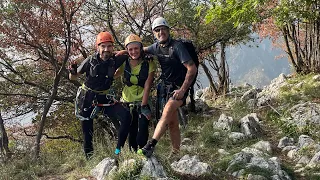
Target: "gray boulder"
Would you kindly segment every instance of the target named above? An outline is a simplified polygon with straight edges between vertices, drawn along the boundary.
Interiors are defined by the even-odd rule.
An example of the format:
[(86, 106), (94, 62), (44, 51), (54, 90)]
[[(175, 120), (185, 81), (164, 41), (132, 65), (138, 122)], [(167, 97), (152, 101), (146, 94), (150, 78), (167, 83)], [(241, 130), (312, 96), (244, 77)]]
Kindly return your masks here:
[[(258, 167), (267, 171), (271, 173), (268, 177), (260, 176), (256, 176), (252, 174), (248, 174), (248, 176), (243, 178), (248, 179), (269, 179), (273, 177), (278, 177), (282, 180), (290, 180), (290, 178), (286, 172), (281, 169), (281, 165), (279, 159), (276, 157), (271, 157), (267, 154), (259, 150), (252, 148), (243, 148), (242, 151), (234, 155), (233, 159), (229, 162), (227, 170), (230, 174), (238, 178), (239, 178), (244, 175), (243, 172), (252, 168)], [(239, 167), (244, 167), (240, 169), (239, 168)]]
[(305, 103), (297, 104), (288, 110), (290, 117), (285, 120), (288, 122), (297, 125), (298, 128), (301, 129), (307, 126), (308, 125), (315, 126), (319, 126), (320, 128), (320, 105), (316, 103), (307, 102)]
[(247, 136), (252, 138), (255, 137), (259, 137), (261, 135), (262, 131), (262, 130), (259, 124), (259, 120), (256, 114), (257, 113), (252, 113), (247, 115), (240, 120), (241, 125), (241, 132), (245, 134)]
[(248, 180), (267, 180), (269, 179), (263, 176), (259, 175), (248, 174), (247, 179)]
[(257, 94), (259, 91), (258, 89), (254, 88), (255, 89), (251, 89), (244, 93), (241, 98), (240, 100), (243, 102), (246, 102), (251, 99), (256, 99)]
[(157, 178), (166, 178), (167, 176), (162, 165), (158, 162), (156, 158), (152, 156), (153, 157), (149, 158), (142, 163), (144, 163), (143, 167), (141, 171), (141, 175), (152, 176), (150, 177)]
[(259, 93), (257, 95), (258, 100), (257, 105), (258, 107), (268, 105), (269, 101), (270, 101), (279, 97), (279, 95), (280, 91), (279, 91), (281, 87), (287, 84), (286, 81), (287, 77), (283, 74), (280, 74), (279, 76), (271, 81), (271, 84), (263, 88), (263, 90)]
[(252, 145), (252, 147), (259, 150), (263, 152), (265, 152), (269, 154), (272, 154), (272, 147), (270, 143), (271, 142), (265, 141), (260, 141), (256, 143), (257, 144)]
[(188, 155), (184, 155), (179, 161), (175, 161), (171, 164), (171, 168), (175, 171), (184, 175), (191, 175), (197, 177), (209, 172), (210, 170), (210, 168), (208, 164), (206, 163), (200, 162), (199, 158), (197, 156), (193, 156), (191, 157)]
[(238, 132), (231, 132), (228, 137), (230, 139), (234, 142), (241, 142), (241, 141), (245, 140), (246, 136), (242, 133)]
[(314, 140), (308, 136), (306, 135), (300, 135), (299, 138), (298, 142), (299, 146), (299, 148), (307, 147), (308, 146), (314, 144)]
[(284, 137), (280, 139), (277, 147), (282, 149), (283, 148), (287, 146), (292, 146), (294, 143), (294, 139), (292, 138), (286, 137)]
[(313, 168), (318, 167), (320, 167), (320, 151), (315, 154), (307, 165), (307, 167)]
[(104, 180), (105, 176), (113, 169), (116, 168), (115, 164), (115, 160), (110, 158), (106, 158), (102, 160), (95, 168), (91, 170), (91, 175), (97, 179), (98, 180)]
[(233, 122), (233, 118), (225, 115), (226, 114), (221, 114), (218, 120), (218, 121), (213, 123), (213, 127), (217, 129), (227, 131), (231, 131), (231, 127)]

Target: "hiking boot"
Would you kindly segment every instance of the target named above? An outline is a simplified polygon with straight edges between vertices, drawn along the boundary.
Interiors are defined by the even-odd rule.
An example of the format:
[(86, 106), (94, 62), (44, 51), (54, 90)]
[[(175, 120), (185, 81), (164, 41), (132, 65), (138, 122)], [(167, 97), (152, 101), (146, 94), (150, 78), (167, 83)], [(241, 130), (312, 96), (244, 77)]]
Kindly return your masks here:
[(139, 149), (137, 153), (140, 154), (142, 154), (148, 158), (150, 158), (153, 153), (154, 149), (155, 149), (154, 145), (153, 145), (150, 143), (146, 144), (142, 149)]

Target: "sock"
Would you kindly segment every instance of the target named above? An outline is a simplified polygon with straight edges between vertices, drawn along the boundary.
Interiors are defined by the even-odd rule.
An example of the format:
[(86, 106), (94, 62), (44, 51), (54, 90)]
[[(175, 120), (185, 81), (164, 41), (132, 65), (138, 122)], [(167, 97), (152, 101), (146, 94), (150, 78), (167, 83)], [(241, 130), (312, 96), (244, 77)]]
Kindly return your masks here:
[(115, 153), (116, 155), (120, 154), (121, 150), (117, 148), (116, 147)]
[(150, 142), (151, 145), (154, 146), (156, 145), (158, 141), (156, 139), (152, 139)]

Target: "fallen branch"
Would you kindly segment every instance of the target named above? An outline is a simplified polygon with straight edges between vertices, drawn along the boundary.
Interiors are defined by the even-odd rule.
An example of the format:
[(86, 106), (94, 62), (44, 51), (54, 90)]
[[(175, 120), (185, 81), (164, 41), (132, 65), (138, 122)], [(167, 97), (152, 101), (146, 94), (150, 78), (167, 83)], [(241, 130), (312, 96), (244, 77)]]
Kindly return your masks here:
[[(71, 136), (67, 135), (62, 136), (58, 136), (52, 137), (48, 135), (45, 133), (41, 134), (46, 137), (48, 139), (68, 139), (72, 141), (81, 143), (84, 141), (75, 138)], [(34, 137), (38, 135), (34, 134), (28, 134), (24, 128), (24, 132), (26, 136), (29, 136)]]

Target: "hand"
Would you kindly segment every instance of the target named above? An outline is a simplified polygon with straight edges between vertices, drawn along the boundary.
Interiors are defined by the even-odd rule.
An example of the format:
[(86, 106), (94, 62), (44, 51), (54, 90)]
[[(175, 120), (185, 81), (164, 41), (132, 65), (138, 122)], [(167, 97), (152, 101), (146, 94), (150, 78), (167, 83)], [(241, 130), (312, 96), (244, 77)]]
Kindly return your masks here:
[(179, 90), (174, 90), (174, 93), (172, 97), (174, 100), (180, 100), (184, 97), (185, 91), (181, 89), (177, 89)]
[(141, 114), (144, 115), (149, 121), (151, 118), (151, 111), (148, 105), (141, 105)]
[(76, 75), (77, 73), (77, 62), (75, 61), (71, 61), (69, 66), (68, 67), (69, 72), (73, 75)]

